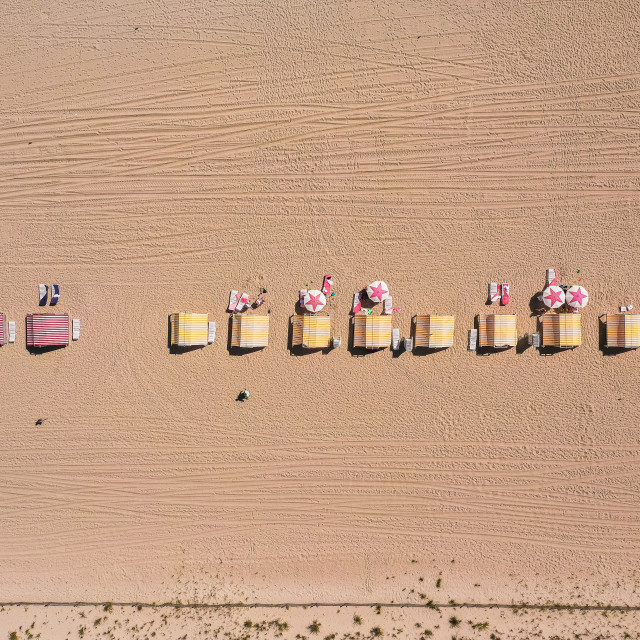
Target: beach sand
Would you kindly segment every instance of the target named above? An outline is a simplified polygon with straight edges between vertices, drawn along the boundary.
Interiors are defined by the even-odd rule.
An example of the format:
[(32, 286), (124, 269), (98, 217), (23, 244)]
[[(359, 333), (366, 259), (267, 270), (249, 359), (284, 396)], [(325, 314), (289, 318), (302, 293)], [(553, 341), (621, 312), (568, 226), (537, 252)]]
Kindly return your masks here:
[[(469, 2), (334, 0), (317, 3), (70, 2), (28, 3), (9, 0), (0, 27), (3, 67), (0, 97), (0, 310), (18, 325), (17, 344), (2, 347), (0, 589), (3, 602), (229, 603), (412, 603), (638, 605), (639, 525), (637, 353), (603, 354), (599, 316), (637, 299), (640, 51), (640, 16), (633, 2)], [(565, 283), (585, 285), (592, 299), (582, 314), (583, 345), (545, 358), (529, 347), (481, 356), (465, 350), (475, 315), (500, 309), (486, 306), (487, 282), (509, 282), (520, 336), (537, 329), (529, 305), (553, 265)], [(407, 337), (415, 313), (455, 313), (455, 345), (444, 352), (395, 356), (387, 350), (355, 358), (347, 348), (352, 293), (380, 277), (388, 283), (397, 308), (393, 324)], [(293, 356), (288, 349), (289, 323), (300, 287), (318, 287), (325, 273), (333, 274), (336, 295), (327, 307), (343, 346), (333, 352)], [(82, 339), (65, 348), (35, 355), (25, 349), (24, 315), (36, 311), (39, 282), (61, 283), (60, 311), (82, 319)], [(229, 289), (257, 293), (261, 286), (268, 291), (263, 311), (271, 311), (270, 345), (240, 357), (227, 351)], [(215, 344), (177, 355), (168, 348), (167, 316), (174, 311), (208, 312), (219, 328)], [(539, 621), (543, 634), (578, 628), (568, 612), (555, 612)], [(34, 609), (7, 608), (0, 624), (29, 626)], [(297, 632), (325, 613), (297, 609), (290, 625)], [(593, 635), (611, 630), (612, 619), (588, 610)], [(64, 607), (45, 611), (51, 626), (78, 612)], [(392, 614), (406, 616), (402, 637), (418, 637), (412, 610)], [(505, 613), (483, 609), (474, 620), (491, 617), (494, 630)], [(637, 613), (617, 614), (633, 632)], [(352, 611), (344, 610), (342, 633), (351, 632)], [(452, 635), (444, 609), (438, 633)], [(385, 635), (391, 635), (391, 613), (383, 611)], [(374, 625), (376, 614), (367, 609), (365, 633)], [(249, 402), (234, 401), (244, 388), (251, 390)], [(261, 621), (285, 615), (264, 609)]]

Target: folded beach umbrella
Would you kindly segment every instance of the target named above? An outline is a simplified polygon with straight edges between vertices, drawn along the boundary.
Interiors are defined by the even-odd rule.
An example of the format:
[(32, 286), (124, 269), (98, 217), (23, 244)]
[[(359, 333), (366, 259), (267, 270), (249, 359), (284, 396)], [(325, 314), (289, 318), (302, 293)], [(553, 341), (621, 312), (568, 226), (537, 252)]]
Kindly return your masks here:
[(303, 300), (303, 304), (306, 309), (311, 312), (315, 313), (321, 310), (325, 307), (326, 303), (326, 297), (321, 291), (317, 290), (309, 290), (304, 296)]
[(367, 287), (367, 295), (369, 299), (373, 302), (381, 302), (389, 297), (389, 289), (384, 281), (375, 281)]
[(587, 305), (589, 298), (587, 291), (582, 287), (578, 285), (573, 285), (567, 290), (566, 297), (566, 302), (570, 307), (578, 309), (584, 308)]
[(552, 309), (560, 308), (565, 302), (565, 292), (558, 286), (554, 285), (550, 285), (544, 290), (542, 295), (542, 299), (545, 305), (546, 306)]

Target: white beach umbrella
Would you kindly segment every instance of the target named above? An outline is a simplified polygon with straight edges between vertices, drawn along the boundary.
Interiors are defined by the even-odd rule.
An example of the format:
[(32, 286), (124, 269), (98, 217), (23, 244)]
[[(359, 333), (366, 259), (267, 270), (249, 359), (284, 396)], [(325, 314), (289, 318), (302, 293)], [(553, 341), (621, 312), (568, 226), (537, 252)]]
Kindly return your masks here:
[(319, 311), (325, 307), (326, 303), (326, 297), (321, 291), (317, 290), (309, 290), (304, 296), (303, 303), (304, 307), (309, 311), (315, 313)]
[(570, 307), (578, 309), (584, 308), (587, 305), (589, 298), (587, 291), (582, 287), (578, 285), (573, 285), (567, 290), (566, 297), (566, 302)]
[(384, 281), (375, 281), (367, 287), (367, 295), (370, 300), (375, 303), (383, 301), (389, 297), (389, 289)]
[(542, 295), (542, 299), (545, 305), (546, 306), (552, 309), (560, 308), (565, 302), (565, 293), (559, 286), (551, 285), (544, 290)]

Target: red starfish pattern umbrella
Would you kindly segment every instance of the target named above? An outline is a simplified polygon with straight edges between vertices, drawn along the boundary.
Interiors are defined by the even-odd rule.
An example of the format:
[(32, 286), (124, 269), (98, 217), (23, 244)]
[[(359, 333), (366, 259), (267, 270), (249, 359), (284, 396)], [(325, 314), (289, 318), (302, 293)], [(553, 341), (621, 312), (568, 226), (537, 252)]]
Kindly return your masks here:
[(567, 303), (570, 306), (577, 309), (583, 308), (587, 305), (589, 298), (587, 291), (582, 287), (578, 285), (573, 285), (568, 289), (566, 297)]
[(542, 298), (545, 305), (550, 308), (553, 309), (561, 307), (565, 302), (565, 294), (563, 290), (557, 286), (553, 285), (546, 288), (543, 293)]
[(372, 302), (381, 302), (389, 297), (389, 289), (384, 281), (375, 281), (367, 287), (367, 295)]
[(304, 299), (304, 307), (309, 311), (315, 313), (323, 308), (326, 304), (326, 298), (324, 294), (320, 291), (316, 290), (310, 290), (305, 294)]

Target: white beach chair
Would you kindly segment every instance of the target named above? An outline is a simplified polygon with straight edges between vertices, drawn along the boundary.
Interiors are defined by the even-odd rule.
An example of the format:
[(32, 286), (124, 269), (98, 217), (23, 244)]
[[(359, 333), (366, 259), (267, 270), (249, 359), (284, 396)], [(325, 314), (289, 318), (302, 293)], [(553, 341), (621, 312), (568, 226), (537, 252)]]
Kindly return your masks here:
[(499, 300), (500, 296), (498, 289), (498, 284), (494, 282), (490, 283), (489, 284), (489, 302), (491, 303), (495, 302)]
[(630, 311), (633, 309), (633, 305), (632, 304), (628, 304), (627, 306), (627, 310)]
[(546, 285), (547, 287), (553, 284), (557, 284), (557, 273), (555, 268), (548, 268), (546, 272)]
[(307, 293), (307, 289), (300, 289), (299, 292), (299, 304), (301, 309), (304, 309), (304, 299)]
[(540, 346), (540, 334), (537, 332), (533, 333), (529, 333), (527, 337), (528, 337), (528, 343), (535, 348), (539, 348)]
[(228, 311), (231, 312), (235, 311), (237, 307), (239, 299), (238, 292), (237, 290), (231, 290), (230, 294), (230, 298), (228, 307)]
[(245, 292), (243, 292), (237, 305), (236, 310), (236, 311), (240, 312), (244, 310), (245, 308), (249, 306), (249, 294)]
[(471, 329), (469, 332), (469, 348), (468, 346), (469, 351), (475, 351), (477, 347), (478, 330), (476, 329)]
[(79, 318), (74, 318), (72, 321), (72, 339), (73, 341), (77, 341), (79, 339), (80, 335), (81, 326), (81, 322)]
[(51, 306), (55, 306), (58, 302), (60, 297), (60, 288), (58, 284), (52, 284), (51, 293), (50, 304)]
[(400, 347), (400, 336), (399, 329), (397, 328), (393, 328), (392, 331), (392, 350), (397, 351)]
[(48, 286), (45, 284), (39, 284), (39, 305), (41, 306), (45, 306), (47, 302), (48, 292)]
[(14, 321), (9, 321), (8, 324), (8, 342), (11, 343), (15, 343), (16, 335), (16, 322)]
[(392, 296), (390, 296), (384, 300), (384, 303), (383, 314), (388, 315), (392, 314)]
[(404, 338), (404, 343), (405, 349), (408, 353), (413, 351), (414, 342), (413, 338), (408, 337), (410, 338)]
[(622, 312), (623, 313), (627, 311), (628, 307), (626, 306), (620, 306), (620, 312)]
[(332, 345), (334, 349), (339, 348), (341, 345), (341, 337), (334, 337), (332, 340)]
[(210, 344), (214, 342), (215, 341), (217, 326), (215, 321), (212, 321), (208, 322), (208, 343)]

